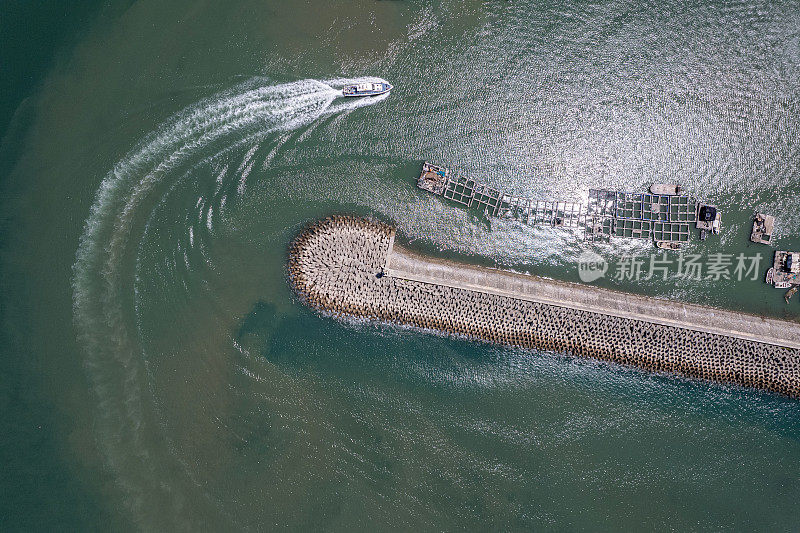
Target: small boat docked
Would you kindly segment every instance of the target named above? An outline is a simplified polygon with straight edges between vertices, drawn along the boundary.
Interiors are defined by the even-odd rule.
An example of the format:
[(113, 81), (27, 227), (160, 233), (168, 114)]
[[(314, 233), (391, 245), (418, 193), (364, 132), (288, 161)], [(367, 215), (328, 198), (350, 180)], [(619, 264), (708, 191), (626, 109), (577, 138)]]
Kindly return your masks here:
[(681, 245), (679, 242), (673, 241), (656, 241), (655, 243), (658, 248), (666, 250), (676, 250), (680, 249)]
[(794, 287), (800, 286), (800, 252), (775, 251), (773, 266), (767, 271), (766, 278), (766, 282), (779, 289), (788, 289)]
[(697, 217), (696, 228), (701, 230), (701, 240), (704, 240), (709, 231), (712, 234), (719, 234), (721, 226), (721, 215), (716, 206), (699, 203), (697, 206)]
[(785, 293), (784, 298), (787, 304), (788, 304), (790, 299), (797, 293), (800, 288), (800, 286), (796, 285), (794, 285)]
[(394, 87), (390, 84), (386, 83), (361, 83), (357, 84), (346, 85), (343, 89), (343, 96), (348, 97), (377, 96), (388, 92)]
[(652, 194), (663, 195), (671, 195), (669, 196), (679, 195), (682, 193), (682, 189), (680, 185), (673, 183), (656, 183), (650, 186), (650, 191)]
[(770, 244), (771, 242), (774, 229), (774, 224), (775, 220), (774, 216), (768, 215), (761, 213), (756, 213), (754, 218), (750, 240), (753, 242), (765, 244)]

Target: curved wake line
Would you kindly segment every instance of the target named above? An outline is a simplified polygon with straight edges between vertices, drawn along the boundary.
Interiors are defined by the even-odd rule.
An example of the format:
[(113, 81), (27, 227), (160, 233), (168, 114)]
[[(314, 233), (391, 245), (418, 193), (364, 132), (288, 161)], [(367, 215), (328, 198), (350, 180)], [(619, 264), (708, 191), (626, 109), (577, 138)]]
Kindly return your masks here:
[(145, 509), (168, 506), (176, 517), (181, 514), (181, 497), (158, 476), (164, 466), (148, 445), (159, 440), (146, 437), (143, 426), (148, 423), (151, 406), (147, 396), (147, 372), (135, 331), (127, 325), (124, 301), (131, 292), (133, 281), (124, 268), (124, 261), (140, 237), (135, 228), (141, 205), (161, 186), (186, 173), (173, 171), (190, 164), (194, 156), (204, 150), (221, 150), (242, 136), (260, 140), (273, 132), (294, 130), (311, 124), (323, 116), (338, 114), (381, 101), (386, 97), (350, 99), (342, 97), (341, 85), (369, 81), (384, 81), (379, 78), (321, 80), (305, 80), (269, 86), (257, 86), (264, 81), (255, 79), (235, 89), (206, 99), (178, 113), (154, 133), (147, 137), (112, 168), (101, 182), (80, 239), (73, 270), (73, 308), (78, 334), (87, 351), (86, 365), (99, 405), (97, 432), (107, 461), (113, 469), (137, 520), (145, 520)]

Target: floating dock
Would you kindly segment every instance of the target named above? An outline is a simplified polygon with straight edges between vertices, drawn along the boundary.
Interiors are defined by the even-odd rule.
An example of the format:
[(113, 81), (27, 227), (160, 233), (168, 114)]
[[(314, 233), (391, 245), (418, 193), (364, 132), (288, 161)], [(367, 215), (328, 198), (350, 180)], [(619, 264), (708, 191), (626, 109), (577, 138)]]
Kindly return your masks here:
[(764, 389), (800, 398), (800, 324), (700, 306), (650, 298), (425, 257), (412, 252), (397, 244), (395, 230), (385, 224), (352, 217), (331, 217), (306, 229), (290, 247), (288, 268), (290, 283), (304, 302), (318, 310), (338, 316), (350, 316), (418, 327), (513, 346), (532, 347), (607, 360), (650, 370)]
[[(601, 189), (589, 189), (587, 204), (573, 202), (540, 200), (510, 195), (500, 190), (464, 177), (453, 177), (448, 169), (425, 162), (417, 182), (419, 188), (469, 208), (481, 210), (486, 217), (512, 218), (530, 226), (547, 225), (554, 227), (573, 228), (582, 231), (587, 241), (608, 241), (612, 238), (632, 238), (653, 240), (666, 249), (676, 249), (691, 240), (692, 225), (703, 231), (712, 229), (712, 223), (698, 220), (704, 206), (695, 199), (683, 194), (634, 193)], [(718, 232), (719, 223), (717, 219), (716, 226)]]

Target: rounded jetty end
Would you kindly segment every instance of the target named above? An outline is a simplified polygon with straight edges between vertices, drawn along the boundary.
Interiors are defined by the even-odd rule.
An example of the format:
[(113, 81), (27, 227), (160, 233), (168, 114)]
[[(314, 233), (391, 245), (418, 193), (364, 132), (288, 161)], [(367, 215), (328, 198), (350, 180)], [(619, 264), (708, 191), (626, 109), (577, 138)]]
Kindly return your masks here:
[[(423, 328), (508, 345), (558, 351), (625, 364), (656, 371), (764, 389), (800, 398), (800, 353), (794, 335), (800, 336), (798, 324), (675, 302), (653, 299), (450, 262), (418, 255), (395, 245), (395, 230), (384, 223), (338, 215), (321, 221), (303, 231), (289, 248), (288, 275), (293, 289), (307, 305), (324, 312)], [(712, 311), (722, 324), (715, 329), (681, 319)]]

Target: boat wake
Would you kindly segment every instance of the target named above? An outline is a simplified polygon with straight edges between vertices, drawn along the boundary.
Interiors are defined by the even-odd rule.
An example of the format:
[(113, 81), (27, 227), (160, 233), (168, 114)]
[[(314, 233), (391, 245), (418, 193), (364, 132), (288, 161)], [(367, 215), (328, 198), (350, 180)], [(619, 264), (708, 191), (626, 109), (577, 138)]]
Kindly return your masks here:
[[(323, 117), (342, 114), (382, 101), (387, 95), (374, 98), (350, 99), (342, 97), (341, 88), (349, 83), (384, 82), (378, 78), (307, 80), (268, 85), (264, 79), (253, 79), (235, 89), (207, 98), (175, 115), (119, 161), (102, 180), (81, 237), (73, 269), (73, 296), (74, 318), (86, 355), (85, 363), (99, 406), (95, 427), (105, 457), (135, 517), (148, 516), (150, 521), (159, 515), (185, 518), (185, 525), (205, 518), (186, 516), (181, 501), (193, 484), (187, 480), (187, 488), (166, 486), (160, 470), (176, 468), (174, 460), (153, 452), (154, 446), (164, 446), (163, 439), (142, 428), (158, 424), (149, 383), (150, 378), (145, 349), (139, 339), (135, 291), (139, 248), (153, 213), (177, 183), (193, 174), (194, 169), (234, 147), (253, 144), (236, 174), (238, 182), (229, 194), (244, 195), (254, 153), (265, 139), (280, 137), (277, 133), (308, 129)], [(214, 206), (197, 201), (208, 229), (213, 225)], [(193, 246), (198, 229), (188, 228), (188, 239)], [(140, 520), (147, 526), (169, 526)], [(216, 188), (221, 188), (223, 169)], [(162, 511), (144, 513), (145, 509)]]

